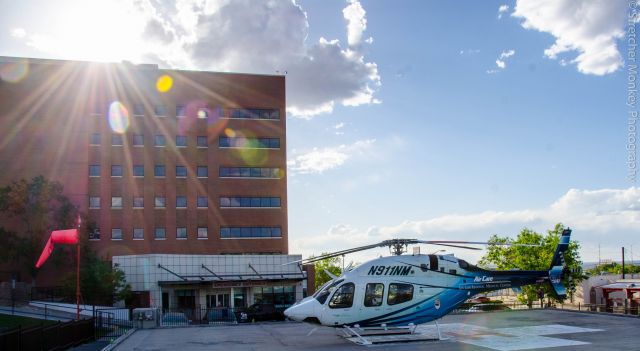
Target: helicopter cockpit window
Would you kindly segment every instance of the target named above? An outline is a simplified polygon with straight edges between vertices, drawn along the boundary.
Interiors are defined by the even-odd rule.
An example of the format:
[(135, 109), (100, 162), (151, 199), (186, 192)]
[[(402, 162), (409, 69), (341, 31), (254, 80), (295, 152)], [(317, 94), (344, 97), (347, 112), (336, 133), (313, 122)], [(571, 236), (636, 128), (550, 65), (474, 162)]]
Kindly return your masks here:
[(348, 308), (353, 305), (353, 301), (355, 286), (353, 283), (346, 283), (337, 289), (329, 303), (329, 308)]
[(382, 305), (384, 289), (384, 285), (380, 283), (370, 283), (366, 285), (364, 301), (364, 307), (374, 307)]
[(393, 305), (403, 303), (411, 300), (413, 296), (413, 285), (409, 284), (395, 283), (389, 284), (389, 289), (387, 301), (387, 305)]
[(330, 284), (325, 284), (319, 291), (314, 294), (314, 298), (320, 302), (320, 304), (324, 304), (326, 301), (328, 297), (335, 289), (339, 284), (343, 282), (343, 278)]

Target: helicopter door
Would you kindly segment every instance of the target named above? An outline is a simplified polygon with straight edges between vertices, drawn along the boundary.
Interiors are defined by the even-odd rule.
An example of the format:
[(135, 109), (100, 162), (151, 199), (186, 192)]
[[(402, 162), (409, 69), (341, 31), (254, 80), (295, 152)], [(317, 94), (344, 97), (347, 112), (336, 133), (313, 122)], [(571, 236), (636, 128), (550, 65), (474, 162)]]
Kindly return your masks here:
[(345, 283), (337, 289), (328, 304), (329, 308), (327, 312), (331, 324), (337, 325), (341, 325), (349, 322), (349, 318), (352, 313), (355, 291), (355, 287), (354, 283)]

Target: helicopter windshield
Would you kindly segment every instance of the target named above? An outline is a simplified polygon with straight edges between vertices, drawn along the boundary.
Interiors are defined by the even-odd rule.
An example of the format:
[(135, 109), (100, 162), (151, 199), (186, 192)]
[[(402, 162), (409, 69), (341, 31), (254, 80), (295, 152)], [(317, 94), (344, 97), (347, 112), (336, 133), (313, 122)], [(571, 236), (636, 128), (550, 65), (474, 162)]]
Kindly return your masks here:
[(344, 279), (341, 279), (334, 282), (330, 281), (329, 283), (324, 285), (313, 297), (321, 303), (319, 304), (324, 304), (326, 301), (329, 295), (335, 290), (336, 286), (343, 282)]

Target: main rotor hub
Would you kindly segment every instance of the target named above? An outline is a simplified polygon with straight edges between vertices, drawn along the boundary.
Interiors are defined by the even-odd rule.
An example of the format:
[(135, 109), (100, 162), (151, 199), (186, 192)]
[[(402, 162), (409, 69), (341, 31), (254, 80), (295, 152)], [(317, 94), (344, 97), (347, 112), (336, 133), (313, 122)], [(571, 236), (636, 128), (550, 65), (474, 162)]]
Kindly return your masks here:
[(416, 244), (418, 240), (414, 239), (390, 239), (383, 242), (386, 246), (388, 246), (391, 254), (394, 255), (398, 256), (403, 254), (403, 253), (407, 252), (407, 248), (409, 244)]

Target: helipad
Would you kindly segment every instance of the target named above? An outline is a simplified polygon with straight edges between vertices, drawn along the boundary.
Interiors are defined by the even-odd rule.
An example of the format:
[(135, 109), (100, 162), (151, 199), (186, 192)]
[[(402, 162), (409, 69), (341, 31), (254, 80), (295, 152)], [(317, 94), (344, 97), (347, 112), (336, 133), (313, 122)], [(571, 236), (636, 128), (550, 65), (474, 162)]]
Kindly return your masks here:
[[(364, 350), (370, 347), (397, 350), (414, 350), (418, 349), (479, 351), (496, 350), (500, 351), (529, 350), (640, 350), (640, 318), (634, 318), (550, 310), (533, 310), (446, 316), (440, 323), (441, 333), (445, 340), (389, 343), (371, 346), (358, 345), (342, 337), (338, 330), (292, 322), (239, 325), (216, 327), (160, 329), (139, 330), (115, 348), (115, 350), (135, 350), (139, 351), (174, 350), (186, 351), (207, 350), (306, 350)], [(434, 324), (420, 325), (417, 332), (426, 335), (438, 335)]]

